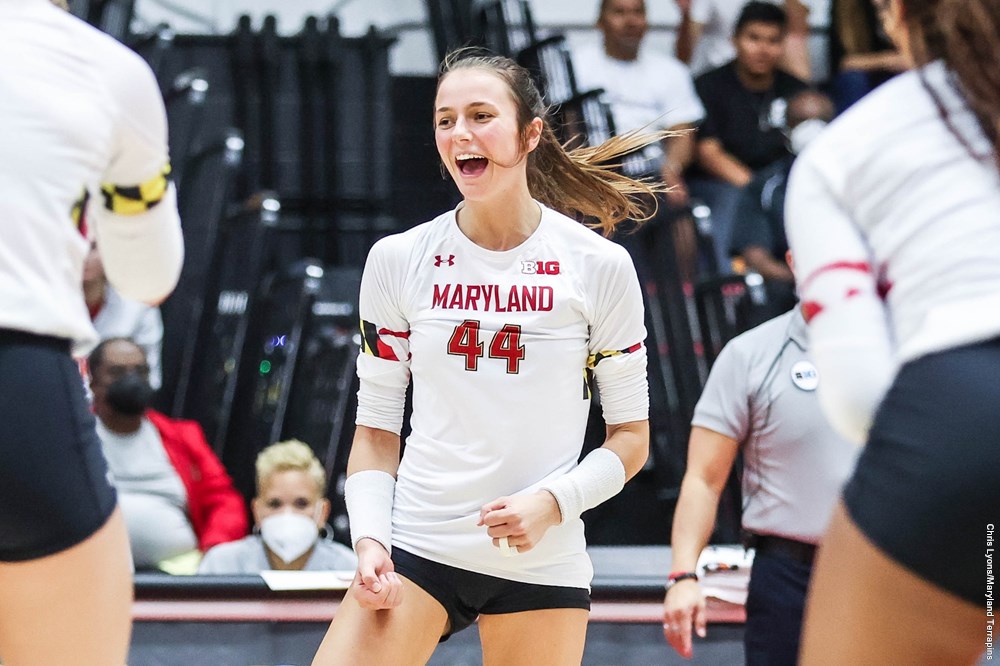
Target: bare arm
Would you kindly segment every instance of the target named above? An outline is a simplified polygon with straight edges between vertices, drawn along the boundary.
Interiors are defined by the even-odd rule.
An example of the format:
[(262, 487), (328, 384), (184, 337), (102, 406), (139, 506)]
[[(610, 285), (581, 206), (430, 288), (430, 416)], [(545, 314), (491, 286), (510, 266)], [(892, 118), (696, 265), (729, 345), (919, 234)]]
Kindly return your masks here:
[(739, 446), (736, 440), (699, 426), (694, 426), (689, 439), (687, 469), (682, 482), (680, 496), (675, 510), (671, 540), (673, 571), (693, 571), (702, 550), (708, 542), (713, 529), (719, 500), (734, 463)]
[(760, 246), (752, 245), (742, 249), (742, 256), (749, 268), (758, 273), (767, 280), (775, 280), (789, 282), (794, 282), (793, 274), (786, 262), (775, 259), (768, 250)]
[(875, 71), (882, 70), (892, 72), (903, 72), (909, 67), (906, 57), (894, 50), (888, 50), (872, 53), (863, 53), (847, 55), (841, 60), (841, 70)]
[[(686, 572), (695, 571), (699, 555), (709, 540), (715, 521), (720, 496), (733, 466), (738, 447), (736, 440), (705, 428), (694, 426), (689, 439), (688, 467), (682, 482), (681, 491), (674, 517), (671, 543), (673, 571)], [(692, 625), (700, 636), (704, 637), (706, 632), (705, 601), (697, 582), (691, 579), (678, 582), (666, 594), (664, 602), (664, 635), (678, 653), (687, 658), (692, 656)]]
[(682, 133), (663, 139), (662, 144), (665, 157), (661, 171), (661, 177), (664, 183), (671, 188), (666, 195), (669, 202), (676, 206), (681, 207), (687, 205), (689, 201), (689, 195), (686, 183), (683, 178), (683, 173), (694, 160), (695, 152), (695, 126), (691, 123), (670, 127), (671, 131), (678, 131)]
[(681, 21), (678, 27), (675, 48), (675, 52), (678, 59), (689, 65), (693, 55), (695, 46), (703, 30), (703, 25), (692, 20), (689, 11), (682, 8), (681, 17)]
[[(394, 567), (387, 549), (388, 541), (385, 546), (373, 537), (364, 536), (356, 540), (355, 549), (358, 556), (358, 565), (353, 584), (355, 598), (362, 607), (371, 610), (389, 609), (398, 606), (402, 599), (403, 584), (394, 571)], [(356, 473), (373, 471), (384, 472), (395, 478), (399, 466), (400, 439), (398, 435), (389, 431), (357, 425), (348, 462), (348, 484)], [(370, 493), (360, 498), (355, 506), (360, 510), (366, 510), (372, 505)], [(391, 512), (391, 488), (389, 488), (389, 500), (381, 510)], [(349, 513), (352, 508), (350, 484), (347, 489)], [(352, 539), (355, 538), (355, 519), (352, 513)]]
[(720, 140), (713, 138), (697, 141), (697, 158), (699, 163), (708, 173), (717, 178), (739, 187), (743, 187), (748, 184), (752, 176), (752, 170), (725, 150)]
[(808, 45), (809, 31), (808, 18), (809, 8), (799, 0), (785, 0), (785, 7), (788, 19), (788, 28), (784, 53), (781, 63), (782, 68), (793, 75), (805, 81), (811, 81), (811, 70), (809, 49)]
[(666, 156), (665, 163), (678, 173), (682, 173), (694, 161), (696, 150), (696, 135), (694, 124), (689, 123), (675, 126), (669, 129), (680, 133), (663, 139), (663, 149)]
[(632, 478), (644, 465), (648, 457), (649, 447), (649, 421), (635, 421), (606, 426), (606, 439), (603, 447), (612, 450), (621, 460), (626, 472), (626, 480)]
[(357, 425), (348, 462), (348, 475), (364, 470), (376, 470), (383, 471), (395, 477), (398, 469), (400, 456), (400, 437), (395, 433), (366, 426)]

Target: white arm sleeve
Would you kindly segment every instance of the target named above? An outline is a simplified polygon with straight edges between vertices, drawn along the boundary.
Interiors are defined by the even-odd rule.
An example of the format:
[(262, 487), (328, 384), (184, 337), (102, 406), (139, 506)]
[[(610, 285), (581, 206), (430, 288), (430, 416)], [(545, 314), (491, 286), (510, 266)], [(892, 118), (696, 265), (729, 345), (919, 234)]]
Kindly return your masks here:
[(410, 379), (409, 325), (399, 304), (399, 295), (406, 268), (404, 257), (397, 250), (393, 237), (389, 237), (375, 244), (369, 254), (362, 279), (359, 303), (362, 348), (357, 363), (357, 370), (360, 381), (356, 424), (401, 434), (406, 390)]
[(649, 402), (646, 360), (644, 313), (641, 291), (634, 266), (628, 253), (619, 246), (615, 246), (615, 252), (592, 276), (591, 286), (596, 292), (590, 335), (588, 365), (597, 380), (605, 422), (610, 425), (648, 419)]
[(92, 201), (88, 213), (94, 225), (106, 273), (111, 284), (125, 297), (149, 303), (159, 303), (172, 291), (179, 277), (183, 259), (183, 244), (174, 188), (164, 177), (168, 167), (166, 114), (155, 77), (138, 55), (130, 54), (116, 63), (119, 67), (108, 78), (109, 92), (120, 110), (114, 136), (111, 159), (102, 176), (100, 201)]
[(819, 168), (808, 157), (813, 154), (807, 151), (793, 166), (786, 197), (786, 224), (803, 311), (810, 328), (810, 352), (821, 378), (818, 393), (821, 406), (835, 430), (855, 443), (864, 443), (876, 410), (897, 371), (887, 312), (877, 290), (877, 270), (863, 237)]

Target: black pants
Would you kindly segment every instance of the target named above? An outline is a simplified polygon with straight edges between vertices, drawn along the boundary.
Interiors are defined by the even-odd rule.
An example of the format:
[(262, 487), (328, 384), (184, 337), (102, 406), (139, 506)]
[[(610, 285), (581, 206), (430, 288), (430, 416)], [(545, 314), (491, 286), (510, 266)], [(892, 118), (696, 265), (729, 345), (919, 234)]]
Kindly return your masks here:
[(750, 666), (794, 666), (797, 662), (806, 595), (812, 567), (781, 553), (762, 553), (758, 551), (754, 558), (746, 607), (747, 617), (744, 640), (746, 664)]
[(68, 341), (0, 329), (0, 561), (18, 561), (34, 559), (64, 550), (86, 539), (106, 522), (116, 505), (116, 494), (108, 479), (108, 470), (95, 429), (95, 420), (86, 402), (82, 379), (77, 366), (70, 355)]

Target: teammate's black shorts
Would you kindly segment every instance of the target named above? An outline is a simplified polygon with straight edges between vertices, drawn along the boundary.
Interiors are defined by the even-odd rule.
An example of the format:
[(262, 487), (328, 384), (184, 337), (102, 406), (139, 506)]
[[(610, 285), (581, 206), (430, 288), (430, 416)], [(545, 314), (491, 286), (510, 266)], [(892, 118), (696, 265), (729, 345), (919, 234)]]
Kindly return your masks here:
[(984, 603), (986, 572), (987, 524), (1000, 524), (1000, 339), (924, 356), (903, 366), (877, 414), (855, 472), (844, 491), (844, 500), (851, 518), (868, 538), (895, 560), (923, 578), (979, 606)]
[(544, 585), (519, 582), (473, 572), (431, 561), (394, 546), (391, 556), (397, 573), (412, 581), (438, 601), (446, 609), (450, 622), (450, 627), (442, 640), (472, 624), (480, 614), (503, 614), (535, 610), (569, 608), (590, 609), (590, 594), (587, 589)]
[(95, 429), (95, 420), (88, 406), (79, 369), (69, 354), (69, 341), (0, 329), (0, 561), (12, 562), (38, 558), (64, 550), (86, 539), (106, 522), (116, 505), (116, 494), (108, 479), (108, 470)]

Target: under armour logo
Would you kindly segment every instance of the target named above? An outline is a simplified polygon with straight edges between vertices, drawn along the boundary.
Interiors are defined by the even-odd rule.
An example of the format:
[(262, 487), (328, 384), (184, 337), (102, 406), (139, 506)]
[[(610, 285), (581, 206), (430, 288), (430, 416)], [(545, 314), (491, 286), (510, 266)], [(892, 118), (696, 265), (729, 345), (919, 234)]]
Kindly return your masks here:
[(443, 264), (449, 266), (453, 266), (455, 262), (455, 255), (452, 254), (445, 258), (440, 255), (436, 255), (434, 263), (435, 267), (441, 267)]

